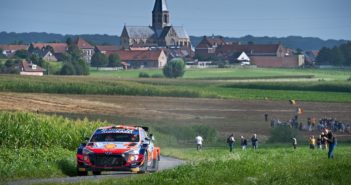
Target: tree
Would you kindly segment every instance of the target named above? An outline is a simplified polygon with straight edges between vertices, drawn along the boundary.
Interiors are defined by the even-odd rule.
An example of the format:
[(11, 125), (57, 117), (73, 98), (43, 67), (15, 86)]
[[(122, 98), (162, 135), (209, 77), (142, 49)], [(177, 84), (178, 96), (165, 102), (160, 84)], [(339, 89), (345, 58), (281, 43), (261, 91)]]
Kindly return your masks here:
[(185, 71), (185, 63), (183, 59), (179, 58), (174, 58), (176, 59), (173, 59), (165, 65), (163, 69), (163, 73), (166, 77), (170, 78), (174, 78), (181, 77), (184, 75)]
[(118, 53), (113, 53), (115, 54), (111, 54), (108, 59), (109, 59), (109, 61), (108, 66), (111, 67), (115, 67), (119, 66), (121, 61), (120, 60), (120, 55), (119, 57)]
[(76, 71), (75, 75), (89, 75), (89, 67), (87, 63), (85, 61), (81, 60), (77, 62), (72, 62), (73, 65), (75, 69), (75, 73)]
[(63, 75), (75, 75), (76, 73), (74, 66), (70, 63), (66, 62), (61, 69), (60, 74)]
[(16, 56), (23, 59), (27, 59), (30, 55), (28, 51), (26, 50), (18, 50), (15, 52), (15, 56)]
[(102, 52), (96, 52), (92, 57), (91, 62), (91, 66), (93, 67), (97, 67), (97, 70), (99, 67), (103, 67), (107, 66), (108, 62), (108, 59), (106, 55), (101, 53)]
[(6, 58), (6, 57), (3, 53), (3, 49), (0, 48), (0, 58)]
[(2, 73), (13, 74), (18, 74), (20, 72), (21, 62), (23, 61), (19, 60), (7, 60), (3, 66), (1, 67), (1, 71)]

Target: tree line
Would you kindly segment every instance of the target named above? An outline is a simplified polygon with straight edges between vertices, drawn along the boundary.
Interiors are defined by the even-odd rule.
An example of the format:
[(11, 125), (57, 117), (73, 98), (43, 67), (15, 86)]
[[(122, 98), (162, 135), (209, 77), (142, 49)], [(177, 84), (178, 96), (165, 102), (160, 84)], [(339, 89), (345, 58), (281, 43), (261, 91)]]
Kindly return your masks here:
[(319, 65), (326, 65), (345, 66), (351, 66), (351, 42), (348, 42), (337, 47), (329, 48), (323, 47), (320, 51), (316, 59), (316, 63)]

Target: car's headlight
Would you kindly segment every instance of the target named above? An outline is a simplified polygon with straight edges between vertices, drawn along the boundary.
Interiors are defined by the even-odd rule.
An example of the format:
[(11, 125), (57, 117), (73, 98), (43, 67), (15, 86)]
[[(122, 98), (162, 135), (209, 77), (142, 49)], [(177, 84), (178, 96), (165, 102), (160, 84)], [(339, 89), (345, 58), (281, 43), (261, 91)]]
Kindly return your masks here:
[(88, 155), (94, 152), (92, 152), (92, 151), (86, 148), (84, 148), (82, 152), (83, 155)]

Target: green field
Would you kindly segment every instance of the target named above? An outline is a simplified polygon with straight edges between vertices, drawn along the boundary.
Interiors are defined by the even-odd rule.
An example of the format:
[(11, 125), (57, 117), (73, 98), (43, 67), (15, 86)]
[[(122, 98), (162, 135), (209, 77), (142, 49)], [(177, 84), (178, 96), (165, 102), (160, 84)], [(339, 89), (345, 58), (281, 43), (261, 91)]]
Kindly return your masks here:
[[(201, 79), (205, 78), (209, 79), (224, 78), (249, 78), (272, 77), (277, 76), (281, 77), (288, 76), (302, 76), (311, 75), (318, 79), (331, 80), (344, 80), (348, 79), (351, 75), (351, 70), (349, 69), (340, 70), (330, 69), (277, 69), (255, 68), (242, 68), (230, 68), (222, 69), (218, 68), (204, 69), (187, 69), (185, 74), (183, 78), (188, 79), (196, 78), (197, 79)], [(144, 69), (140, 70), (116, 71), (101, 71), (91, 70), (91, 76), (96, 77), (106, 77), (129, 78), (138, 78), (140, 72), (145, 72), (151, 75), (158, 74), (162, 74), (162, 70), (152, 69)]]
[(107, 72), (97, 71), (92, 71), (91, 77), (73, 77), (47, 76), (39, 78), (31, 77), (23, 77), (7, 75), (0, 76), (0, 91), (7, 92), (27, 92), (69, 94), (89, 94), (114, 95), (166, 96), (177, 97), (212, 98), (248, 100), (282, 100), (295, 99), (305, 101), (338, 102), (351, 102), (351, 81), (347, 80), (351, 75), (351, 70), (327, 70), (305, 69), (238, 69), (214, 69), (192, 70), (187, 71), (185, 77), (180, 79), (170, 79), (148, 78), (144, 79), (136, 78), (141, 71), (153, 74), (160, 74), (161, 70), (140, 70)]

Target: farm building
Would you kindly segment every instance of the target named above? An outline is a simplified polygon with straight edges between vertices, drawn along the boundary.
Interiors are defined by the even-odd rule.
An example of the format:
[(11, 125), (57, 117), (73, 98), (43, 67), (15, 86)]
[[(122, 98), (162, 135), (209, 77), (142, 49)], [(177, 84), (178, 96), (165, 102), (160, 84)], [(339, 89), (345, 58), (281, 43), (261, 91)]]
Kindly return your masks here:
[(134, 69), (143, 68), (163, 68), (166, 64), (168, 60), (168, 58), (164, 51), (164, 50), (121, 50), (113, 52), (108, 52), (107, 55), (114, 54), (112, 53), (117, 53), (120, 57), (121, 61), (129, 67)]
[(21, 68), (20, 75), (31, 76), (43, 76), (45, 71), (46, 71), (45, 69), (41, 68), (41, 67), (31, 63), (32, 62), (29, 62), (25, 60), (23, 60), (21, 66)]
[(8, 57), (14, 56), (13, 55), (17, 52), (15, 51), (23, 50), (27, 50), (29, 46), (27, 45), (0, 45), (0, 49), (4, 50), (3, 51), (3, 53), (2, 54)]
[(195, 52), (195, 56), (202, 58), (205, 58), (210, 60), (215, 58), (228, 61), (231, 63), (236, 63), (243, 62), (240, 59), (240, 55), (245, 54), (244, 58), (252, 64), (258, 67), (298, 67), (304, 64), (304, 57), (299, 55), (294, 55), (293, 50), (285, 47), (281, 44), (251, 44), (229, 43), (224, 42), (224, 40), (220, 38), (210, 38), (204, 37), (200, 44), (196, 48)]

